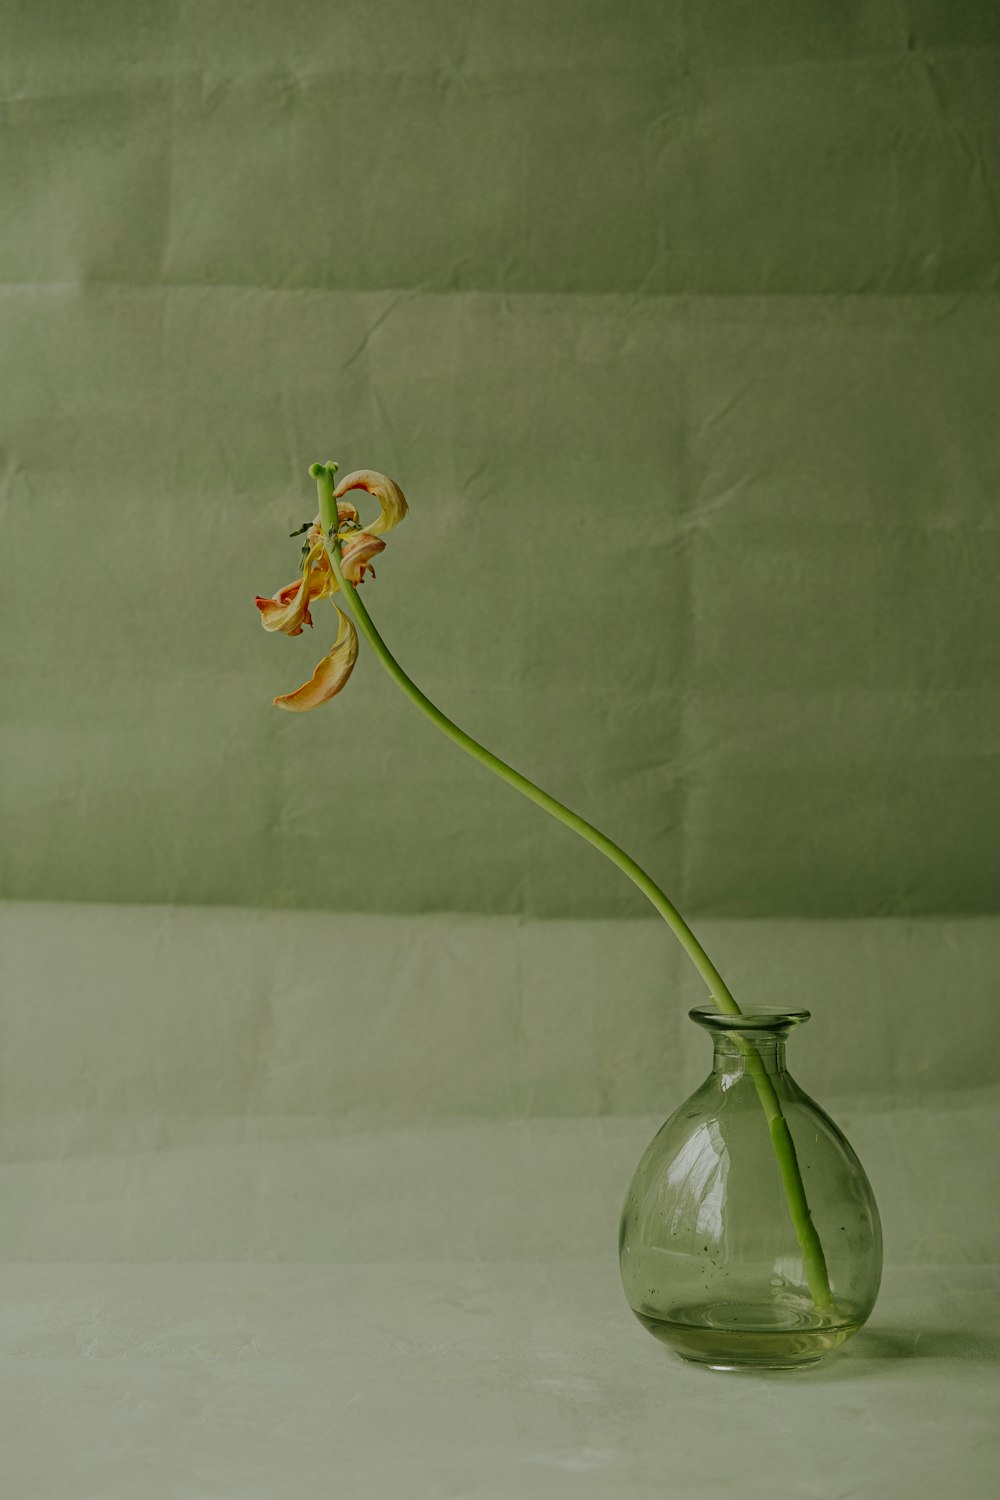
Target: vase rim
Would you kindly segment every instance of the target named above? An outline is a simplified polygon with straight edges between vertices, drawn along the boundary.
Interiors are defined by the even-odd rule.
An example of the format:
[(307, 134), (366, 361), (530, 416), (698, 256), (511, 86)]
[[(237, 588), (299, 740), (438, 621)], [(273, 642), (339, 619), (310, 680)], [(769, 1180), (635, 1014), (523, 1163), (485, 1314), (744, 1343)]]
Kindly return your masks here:
[(713, 1031), (767, 1031), (774, 1032), (789, 1029), (810, 1019), (811, 1011), (801, 1007), (775, 1006), (759, 1006), (740, 1015), (734, 1015), (720, 1011), (712, 1002), (692, 1008), (688, 1013), (691, 1019)]

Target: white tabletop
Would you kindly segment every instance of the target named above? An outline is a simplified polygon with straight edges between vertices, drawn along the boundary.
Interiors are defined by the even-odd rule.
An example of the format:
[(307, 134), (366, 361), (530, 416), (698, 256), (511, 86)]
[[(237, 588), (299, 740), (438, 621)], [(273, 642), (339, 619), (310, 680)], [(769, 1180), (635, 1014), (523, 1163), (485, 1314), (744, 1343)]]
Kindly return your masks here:
[(0, 1404), (5, 1495), (16, 1500), (304, 1500), (324, 1496), (411, 1500), (535, 1500), (739, 1496), (882, 1497), (930, 1495), (993, 1500), (1000, 1478), (997, 1432), (1000, 1273), (993, 1267), (891, 1268), (871, 1325), (823, 1364), (805, 1372), (721, 1374), (681, 1363), (641, 1330), (624, 1304), (613, 1258), (585, 1262), (335, 1265), (41, 1265), (0, 1267)]

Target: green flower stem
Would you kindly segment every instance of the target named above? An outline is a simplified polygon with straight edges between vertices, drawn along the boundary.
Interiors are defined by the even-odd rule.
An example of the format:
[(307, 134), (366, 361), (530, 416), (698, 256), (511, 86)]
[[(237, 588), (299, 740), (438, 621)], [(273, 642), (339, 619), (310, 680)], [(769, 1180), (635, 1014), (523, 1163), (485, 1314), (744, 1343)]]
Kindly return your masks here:
[[(310, 471), (317, 483), (321, 517), (331, 563), (348, 610), (390, 676), (432, 722), (473, 757), (602, 852), (629, 877), (673, 930), (722, 1011), (735, 1015), (744, 1014), (709, 957), (668, 897), (642, 868), (612, 840), (463, 731), (422, 692), (399, 665), (380, 636), (355, 587), (344, 578), (341, 569), (337, 509), (333, 494), (335, 465), (313, 465)], [(811, 1218), (793, 1142), (775, 1090), (758, 1051), (748, 1039), (736, 1035), (766, 1116), (813, 1300), (821, 1311), (833, 1305), (823, 1250)]]
[[(466, 733), (433, 704), (400, 667), (381, 638), (354, 586), (344, 579), (340, 567), (340, 545), (335, 532), (329, 540), (331, 562), (346, 603), (359, 628), (387, 670), (404, 692), (442, 731), (475, 758), (600, 850), (629, 876), (671, 927), (723, 1010), (734, 1015), (742, 1013), (718, 971), (667, 896), (626, 852), (599, 830), (514, 769)], [(336, 522), (332, 475), (326, 470), (326, 477), (316, 475), (324, 531), (329, 534)]]

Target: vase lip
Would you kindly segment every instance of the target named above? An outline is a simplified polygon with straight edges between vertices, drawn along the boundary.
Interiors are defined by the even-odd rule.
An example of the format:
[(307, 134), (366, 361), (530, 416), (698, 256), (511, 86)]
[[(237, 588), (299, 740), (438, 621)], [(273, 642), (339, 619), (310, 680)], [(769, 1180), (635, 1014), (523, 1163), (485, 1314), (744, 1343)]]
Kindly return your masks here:
[(751, 1031), (780, 1032), (810, 1020), (811, 1012), (803, 1007), (774, 1006), (757, 1006), (743, 1014), (735, 1015), (720, 1011), (713, 1002), (692, 1008), (689, 1012), (690, 1019), (714, 1032)]

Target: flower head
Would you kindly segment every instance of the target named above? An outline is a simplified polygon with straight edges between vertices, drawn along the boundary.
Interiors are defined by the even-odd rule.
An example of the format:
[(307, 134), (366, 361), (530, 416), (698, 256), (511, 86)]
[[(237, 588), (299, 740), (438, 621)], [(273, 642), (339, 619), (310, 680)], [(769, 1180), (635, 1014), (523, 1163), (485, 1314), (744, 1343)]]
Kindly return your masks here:
[[(405, 517), (408, 507), (403, 493), (394, 482), (376, 471), (360, 470), (347, 475), (334, 490), (337, 519), (336, 537), (326, 537), (320, 515), (293, 535), (306, 531), (301, 577), (281, 588), (271, 597), (256, 596), (255, 602), (265, 631), (300, 636), (304, 626), (313, 626), (310, 604), (339, 592), (341, 585), (331, 563), (330, 546), (338, 543), (341, 576), (351, 586), (360, 586), (368, 572), (375, 578), (373, 559), (386, 548), (381, 536)], [(339, 619), (338, 636), (329, 654), (318, 664), (311, 679), (293, 692), (273, 699), (275, 705), (295, 711), (306, 711), (334, 696), (345, 684), (357, 658), (358, 640), (353, 622), (335, 605)], [(363, 489), (379, 502), (379, 516), (369, 526), (363, 526), (355, 503), (342, 497), (351, 489)]]

